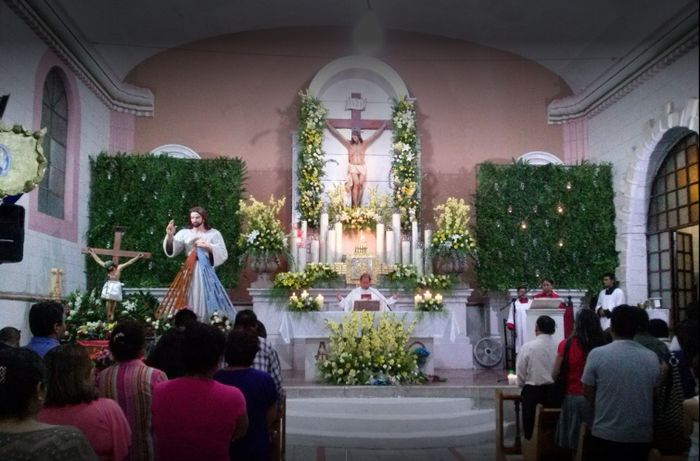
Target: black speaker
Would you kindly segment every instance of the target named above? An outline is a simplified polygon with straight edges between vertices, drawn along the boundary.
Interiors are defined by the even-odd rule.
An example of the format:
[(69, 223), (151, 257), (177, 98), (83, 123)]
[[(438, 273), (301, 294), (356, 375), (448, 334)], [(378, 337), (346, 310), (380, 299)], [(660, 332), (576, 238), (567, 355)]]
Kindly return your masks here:
[(2, 204), (0, 207), (0, 263), (11, 262), (20, 262), (23, 258), (24, 228), (25, 209), (21, 206), (10, 204)]

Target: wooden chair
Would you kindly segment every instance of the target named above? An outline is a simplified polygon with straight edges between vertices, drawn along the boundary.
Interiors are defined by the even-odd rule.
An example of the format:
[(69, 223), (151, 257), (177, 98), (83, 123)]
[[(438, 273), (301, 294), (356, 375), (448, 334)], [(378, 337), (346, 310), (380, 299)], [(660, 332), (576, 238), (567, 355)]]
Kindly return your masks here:
[(286, 396), (284, 396), (279, 406), (277, 418), (273, 424), (271, 437), (272, 439), (272, 461), (284, 461), (286, 454)]
[(522, 452), (524, 461), (538, 461), (568, 459), (570, 455), (570, 452), (557, 446), (555, 440), (555, 436), (557, 424), (561, 410), (557, 408), (544, 408), (542, 404), (538, 404), (536, 408), (534, 427), (531, 439), (522, 439)]
[[(519, 409), (521, 399), (520, 395), (504, 395), (501, 390), (495, 390), (496, 412), (496, 461), (506, 461), (506, 455), (514, 455), (522, 453), (520, 434)], [(504, 442), (505, 423), (504, 418), (504, 401), (513, 401), (516, 411), (516, 433), (514, 446), (506, 446)]]

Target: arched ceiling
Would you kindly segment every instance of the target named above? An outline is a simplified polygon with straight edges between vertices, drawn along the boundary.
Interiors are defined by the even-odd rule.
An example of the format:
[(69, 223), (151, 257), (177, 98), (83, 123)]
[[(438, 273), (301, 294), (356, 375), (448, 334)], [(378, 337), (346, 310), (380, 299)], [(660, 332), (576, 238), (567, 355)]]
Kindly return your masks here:
[(382, 28), (431, 34), (467, 41), (511, 52), (542, 64), (563, 78), (575, 93), (581, 91), (625, 58), (632, 50), (673, 31), (681, 16), (694, 15), (697, 26), (698, 0), (568, 0), (347, 0), (27, 0), (32, 3), (44, 3), (96, 50), (101, 60), (121, 79), (141, 61), (164, 50), (207, 38), (244, 31), (279, 28), (319, 26), (355, 27), (371, 5)]

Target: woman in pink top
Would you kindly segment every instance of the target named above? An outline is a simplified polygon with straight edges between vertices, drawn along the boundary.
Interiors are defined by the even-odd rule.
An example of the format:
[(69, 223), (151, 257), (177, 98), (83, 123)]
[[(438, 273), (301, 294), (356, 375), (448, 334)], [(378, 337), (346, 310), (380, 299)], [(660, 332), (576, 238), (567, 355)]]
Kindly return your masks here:
[(82, 431), (97, 454), (99, 459), (105, 461), (121, 461), (126, 457), (131, 439), (131, 431), (123, 411), (113, 399), (98, 398), (95, 386), (94, 367), (86, 349), (78, 344), (66, 344), (52, 349), (44, 358), (47, 369), (47, 392), (45, 405), (38, 415), (37, 420), (50, 424), (75, 426)]
[(225, 345), (224, 333), (209, 325), (198, 323), (188, 327), (184, 335), (182, 358), (186, 373), (183, 377), (161, 383), (155, 386), (152, 407), (152, 425), (156, 456), (159, 461), (189, 461), (194, 460), (229, 461), (229, 442), (245, 435), (248, 424), (245, 398), (239, 389), (214, 381), (212, 377), (218, 367)]
[(561, 408), (561, 412), (557, 428), (556, 438), (557, 444), (561, 447), (576, 451), (581, 423), (586, 422), (591, 428), (593, 413), (592, 409), (584, 397), (581, 379), (588, 353), (594, 348), (605, 344), (605, 337), (596, 314), (590, 309), (583, 308), (576, 316), (573, 334), (568, 338), (560, 342), (552, 376), (556, 380), (560, 373), (566, 373), (565, 395)]
[(153, 388), (156, 384), (167, 380), (165, 373), (160, 370), (146, 366), (141, 359), (145, 343), (145, 330), (142, 323), (134, 320), (122, 320), (114, 327), (110, 341), (110, 350), (117, 363), (101, 372), (98, 381), (99, 395), (115, 400), (124, 411), (132, 431), (132, 436), (128, 459), (132, 461), (149, 461), (154, 459), (153, 447), (151, 435), (151, 408)]

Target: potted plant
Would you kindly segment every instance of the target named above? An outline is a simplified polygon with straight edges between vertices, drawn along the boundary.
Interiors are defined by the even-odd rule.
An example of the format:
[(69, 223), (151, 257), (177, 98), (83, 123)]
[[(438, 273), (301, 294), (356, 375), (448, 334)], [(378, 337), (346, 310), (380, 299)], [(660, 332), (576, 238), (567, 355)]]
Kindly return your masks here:
[(272, 195), (267, 203), (259, 201), (252, 197), (247, 200), (241, 200), (238, 213), (241, 219), (241, 233), (238, 241), (241, 257), (246, 258), (251, 269), (259, 275), (259, 279), (269, 281), (269, 274), (277, 270), (279, 266), (279, 257), (286, 253), (285, 236), (280, 222), (277, 216), (285, 202), (285, 198), (276, 199)]
[(469, 214), (470, 208), (462, 199), (449, 197), (446, 202), (435, 207), (436, 215), (435, 219), (436, 229), (432, 236), (430, 253), (434, 260), (435, 272), (442, 274), (465, 272), (467, 263), (467, 257), (473, 255), (475, 248), (475, 243), (468, 226), (470, 218)]

